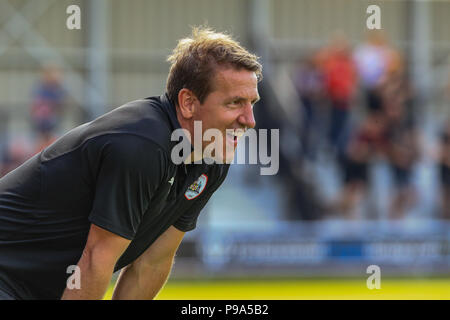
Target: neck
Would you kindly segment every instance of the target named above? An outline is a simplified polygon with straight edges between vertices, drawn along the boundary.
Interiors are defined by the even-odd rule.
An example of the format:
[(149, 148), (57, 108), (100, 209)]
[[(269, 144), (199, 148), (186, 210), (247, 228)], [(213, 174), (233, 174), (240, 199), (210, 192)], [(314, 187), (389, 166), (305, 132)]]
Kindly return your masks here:
[[(189, 141), (189, 142), (192, 146), (192, 138), (194, 135), (194, 129), (192, 123), (192, 121), (188, 121), (183, 118), (179, 111), (179, 107), (176, 107), (176, 113), (177, 119), (180, 124), (181, 128), (186, 130), (190, 133), (186, 137)], [(188, 157), (186, 157), (184, 161), (185, 164), (189, 164), (203, 159), (203, 155), (201, 154), (195, 154), (193, 150)]]

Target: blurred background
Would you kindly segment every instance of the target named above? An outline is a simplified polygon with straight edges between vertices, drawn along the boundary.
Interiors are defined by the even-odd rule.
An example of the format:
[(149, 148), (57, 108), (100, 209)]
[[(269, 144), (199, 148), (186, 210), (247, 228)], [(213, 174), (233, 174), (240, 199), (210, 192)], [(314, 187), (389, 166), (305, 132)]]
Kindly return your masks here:
[[(196, 229), (188, 233), (180, 248), (170, 280), (160, 298), (270, 298), (388, 298), (419, 297), (450, 298), (450, 19), (450, 0), (397, 0), (375, 1), (353, 0), (95, 0), (0, 0), (0, 177), (12, 170), (70, 129), (129, 101), (163, 93), (169, 65), (165, 60), (179, 39), (189, 35), (191, 26), (206, 24), (217, 30), (230, 33), (245, 46), (260, 56), (264, 67), (264, 79), (258, 88), (262, 99), (254, 108), (258, 129), (280, 129), (279, 170), (276, 175), (262, 176), (259, 165), (232, 165), (227, 179), (202, 212)], [(375, 294), (366, 287), (368, 265), (380, 266), (383, 287)], [(80, 7), (80, 29), (69, 29), (65, 23), (74, 12), (65, 12), (71, 4)], [(379, 7), (381, 29), (368, 30), (374, 22), (374, 11), (366, 11), (371, 4)]]

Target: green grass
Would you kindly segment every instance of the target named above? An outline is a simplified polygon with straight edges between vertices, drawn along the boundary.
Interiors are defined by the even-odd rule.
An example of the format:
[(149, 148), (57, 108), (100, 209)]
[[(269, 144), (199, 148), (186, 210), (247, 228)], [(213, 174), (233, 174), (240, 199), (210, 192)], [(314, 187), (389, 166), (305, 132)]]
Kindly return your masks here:
[[(369, 290), (366, 286), (366, 279), (323, 279), (315, 280), (311, 279), (303, 280), (234, 280), (192, 281), (170, 280), (155, 299), (162, 300), (239, 300), (243, 299), (256, 300), (324, 300), (333, 299), (344, 300), (348, 299), (357, 300), (384, 299), (388, 300), (395, 299), (415, 300), (420, 299), (450, 299), (450, 279), (381, 279), (381, 289)], [(110, 299), (112, 292), (112, 285), (106, 294), (104, 299)]]

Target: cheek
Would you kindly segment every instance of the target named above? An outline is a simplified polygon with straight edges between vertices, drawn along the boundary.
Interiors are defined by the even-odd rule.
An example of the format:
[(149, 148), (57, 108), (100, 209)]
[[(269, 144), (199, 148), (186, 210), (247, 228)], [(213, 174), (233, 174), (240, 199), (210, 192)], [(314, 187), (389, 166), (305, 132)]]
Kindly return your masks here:
[(232, 128), (236, 127), (233, 125), (238, 122), (238, 119), (241, 113), (241, 110), (237, 109), (230, 109), (220, 115), (220, 119), (219, 117), (217, 118), (221, 120), (220, 121), (220, 122), (224, 127), (228, 128)]
[(210, 105), (204, 106), (196, 110), (200, 111), (195, 114), (195, 120), (202, 121), (202, 125), (204, 129), (213, 128), (218, 129), (223, 132), (228, 128), (234, 128), (238, 118), (241, 113), (240, 109), (232, 109), (222, 105)]
[(230, 129), (234, 127), (233, 124), (237, 121), (235, 120), (238, 119), (230, 114), (223, 115), (225, 114), (218, 114), (213, 117), (204, 119), (204, 123), (210, 128), (214, 128), (219, 129), (219, 130), (225, 132), (226, 128), (230, 128)]

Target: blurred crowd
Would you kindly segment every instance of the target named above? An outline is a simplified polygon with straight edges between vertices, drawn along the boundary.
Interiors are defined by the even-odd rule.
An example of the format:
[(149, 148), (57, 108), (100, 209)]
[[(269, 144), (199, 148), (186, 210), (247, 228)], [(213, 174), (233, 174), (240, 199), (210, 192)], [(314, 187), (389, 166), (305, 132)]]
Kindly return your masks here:
[[(366, 41), (352, 48), (343, 34), (337, 33), (326, 46), (309, 54), (299, 62), (292, 74), (292, 78), (300, 100), (302, 123), (300, 130), (301, 148), (301, 158), (313, 162), (322, 154), (333, 160), (338, 168), (341, 186), (339, 194), (335, 200), (325, 206), (325, 215), (336, 215), (347, 218), (361, 218), (361, 210), (355, 210), (367, 196), (371, 183), (370, 167), (379, 159), (387, 161), (394, 186), (388, 208), (387, 216), (391, 219), (402, 219), (416, 203), (418, 196), (412, 180), (415, 168), (422, 155), (420, 127), (418, 121), (419, 100), (411, 83), (406, 60), (401, 51), (390, 45), (382, 32), (369, 32)], [(439, 218), (450, 219), (450, 126), (446, 125), (440, 140), (440, 155), (436, 160), (439, 168), (442, 193)]]
[(29, 117), (30, 126), (32, 131), (31, 135), (21, 134), (13, 135), (6, 132), (2, 135), (3, 140), (1, 145), (2, 149), (0, 155), (0, 177), (6, 174), (17, 167), (29, 158), (51, 144), (57, 137), (57, 131), (64, 113), (64, 107), (66, 99), (66, 92), (64, 88), (62, 71), (57, 65), (49, 64), (42, 67), (40, 76), (31, 90), (30, 94)]

